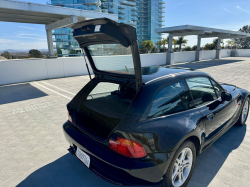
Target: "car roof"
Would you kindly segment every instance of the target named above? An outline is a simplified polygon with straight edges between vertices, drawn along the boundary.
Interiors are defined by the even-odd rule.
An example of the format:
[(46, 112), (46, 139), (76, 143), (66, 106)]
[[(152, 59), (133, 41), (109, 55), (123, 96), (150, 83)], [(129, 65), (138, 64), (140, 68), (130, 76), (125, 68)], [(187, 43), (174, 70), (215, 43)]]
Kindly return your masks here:
[(209, 75), (203, 72), (197, 71), (193, 71), (195, 70), (185, 68), (169, 66), (151, 66), (149, 67), (142, 67), (142, 73), (143, 83), (146, 84), (156, 81), (164, 79), (168, 79), (168, 78), (172, 79), (173, 77), (178, 78), (184, 78), (186, 77), (198, 75), (209, 76)]

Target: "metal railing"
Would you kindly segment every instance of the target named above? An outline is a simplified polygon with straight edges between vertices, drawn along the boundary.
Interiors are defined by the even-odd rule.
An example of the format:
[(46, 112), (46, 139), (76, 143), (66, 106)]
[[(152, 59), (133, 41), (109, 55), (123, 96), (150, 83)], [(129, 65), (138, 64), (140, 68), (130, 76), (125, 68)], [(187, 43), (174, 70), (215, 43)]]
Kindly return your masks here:
[(118, 1), (121, 3), (119, 4), (122, 4), (132, 6), (136, 6), (136, 2), (134, 2), (123, 0)]

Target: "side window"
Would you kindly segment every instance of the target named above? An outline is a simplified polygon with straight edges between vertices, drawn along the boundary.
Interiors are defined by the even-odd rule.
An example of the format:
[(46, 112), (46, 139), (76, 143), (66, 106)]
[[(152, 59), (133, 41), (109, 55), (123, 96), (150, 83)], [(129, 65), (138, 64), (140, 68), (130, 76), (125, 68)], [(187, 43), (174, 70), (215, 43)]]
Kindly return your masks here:
[(177, 82), (170, 85), (169, 85), (158, 92), (152, 104), (152, 106), (148, 116), (150, 118), (162, 116), (175, 113), (182, 111), (184, 111), (194, 107), (194, 104), (191, 96), (187, 86), (184, 80), (183, 81)]
[(217, 97), (213, 87), (211, 84), (210, 80), (206, 77), (197, 77), (193, 78), (185, 79), (192, 95), (194, 102), (196, 106), (201, 106), (206, 104), (212, 101), (217, 99)]
[(224, 91), (222, 87), (212, 80), (211, 81), (212, 83), (216, 92), (218, 97), (221, 97), (221, 93)]

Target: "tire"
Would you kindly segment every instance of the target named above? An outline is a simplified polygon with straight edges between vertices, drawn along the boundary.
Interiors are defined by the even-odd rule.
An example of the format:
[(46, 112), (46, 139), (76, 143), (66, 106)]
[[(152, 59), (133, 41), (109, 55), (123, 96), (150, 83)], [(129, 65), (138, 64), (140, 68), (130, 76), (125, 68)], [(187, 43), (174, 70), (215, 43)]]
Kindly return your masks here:
[(245, 125), (245, 123), (247, 119), (249, 111), (249, 104), (250, 102), (249, 97), (248, 97), (243, 104), (243, 107), (240, 114), (238, 121), (236, 123), (237, 126), (241, 126)]
[[(176, 152), (172, 160), (166, 173), (163, 177), (162, 184), (161, 182), (160, 187), (186, 187), (193, 173), (194, 168), (196, 159), (196, 150), (195, 146), (192, 141), (188, 141), (190, 140), (183, 142)], [(187, 157), (185, 158), (192, 157), (192, 164), (189, 165), (191, 165), (190, 168), (183, 166), (181, 170), (184, 171), (182, 176), (183, 176), (184, 179), (184, 173), (188, 175), (186, 175), (186, 179), (182, 182), (178, 184), (177, 182), (174, 184), (172, 181), (172, 176), (173, 172), (176, 173), (177, 159), (178, 157), (180, 161), (180, 155), (185, 149), (187, 152)], [(192, 152), (192, 156), (190, 155), (190, 151)], [(176, 179), (174, 180), (178, 181), (178, 178), (174, 178)], [(188, 171), (189, 168), (189, 174), (187, 174)], [(178, 173), (177, 176), (178, 177)]]

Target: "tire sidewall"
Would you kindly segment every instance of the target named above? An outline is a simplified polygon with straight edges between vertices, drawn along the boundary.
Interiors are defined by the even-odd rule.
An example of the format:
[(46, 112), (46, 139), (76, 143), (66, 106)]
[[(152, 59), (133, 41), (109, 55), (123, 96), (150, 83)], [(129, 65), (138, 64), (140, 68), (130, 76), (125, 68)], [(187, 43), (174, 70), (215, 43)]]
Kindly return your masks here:
[(187, 186), (188, 183), (192, 176), (196, 160), (196, 150), (195, 146), (192, 141), (186, 141), (181, 144), (181, 145), (177, 150), (175, 154), (172, 159), (164, 178), (167, 185), (165, 186), (170, 187), (174, 187), (172, 183), (172, 172), (175, 161), (180, 153), (184, 148), (190, 148), (192, 150), (193, 156), (193, 160), (191, 170), (188, 177), (185, 182), (181, 187), (183, 187)]
[(249, 97), (247, 97), (247, 98), (243, 104), (243, 105), (240, 116), (240, 125), (244, 125), (247, 120), (249, 113), (249, 105), (248, 108), (248, 112), (245, 120), (243, 122), (242, 119), (243, 109), (246, 101), (248, 101), (248, 106), (249, 104)]

